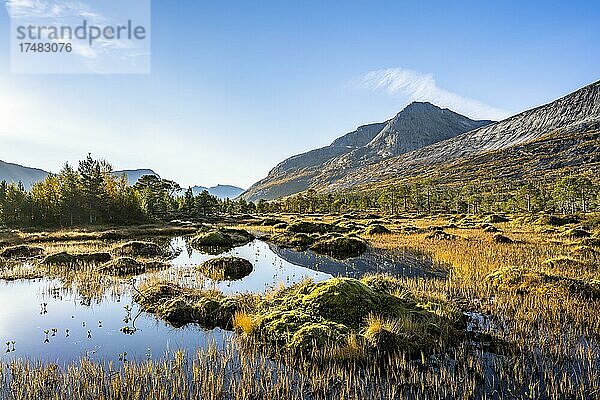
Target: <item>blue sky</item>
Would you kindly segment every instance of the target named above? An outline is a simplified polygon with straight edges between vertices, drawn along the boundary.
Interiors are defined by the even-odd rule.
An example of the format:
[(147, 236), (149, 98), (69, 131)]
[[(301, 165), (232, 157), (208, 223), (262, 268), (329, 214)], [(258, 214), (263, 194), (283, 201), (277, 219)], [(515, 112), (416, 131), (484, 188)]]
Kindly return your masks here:
[(8, 13), (0, 11), (0, 159), (56, 171), (65, 160), (75, 162), (88, 152), (111, 161), (116, 168), (149, 168), (184, 185), (225, 183), (246, 187), (264, 176), (278, 162), (291, 155), (330, 143), (334, 139), (361, 124), (388, 119), (412, 100), (427, 100), (476, 118), (500, 118), (552, 100), (600, 78), (600, 3), (596, 1), (555, 2), (547, 1), (458, 2), (438, 1), (281, 1), (211, 2), (194, 0), (152, 1), (152, 63), (149, 75), (11, 75), (10, 70)]

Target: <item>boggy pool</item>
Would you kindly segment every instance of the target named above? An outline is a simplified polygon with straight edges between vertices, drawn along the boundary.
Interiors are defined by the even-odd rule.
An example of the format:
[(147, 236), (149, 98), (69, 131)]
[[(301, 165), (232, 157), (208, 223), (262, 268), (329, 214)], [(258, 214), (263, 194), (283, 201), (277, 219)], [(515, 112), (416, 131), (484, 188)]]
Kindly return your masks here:
[[(178, 349), (190, 352), (209, 344), (224, 346), (232, 333), (220, 329), (206, 330), (196, 325), (175, 328), (149, 314), (140, 311), (139, 307), (132, 299), (132, 286), (151, 276), (169, 279), (190, 287), (216, 288), (226, 293), (245, 292), (262, 292), (281, 284), (290, 285), (307, 278), (319, 281), (335, 276), (359, 277), (368, 273), (388, 273), (396, 275), (429, 277), (439, 275), (428, 258), (412, 252), (386, 252), (372, 249), (359, 257), (343, 260), (337, 260), (308, 251), (301, 252), (279, 248), (260, 240), (217, 254), (209, 254), (191, 248), (184, 237), (175, 237), (166, 244), (176, 256), (170, 260), (171, 267), (166, 270), (125, 280), (94, 299), (85, 298), (73, 284), (66, 284), (60, 280), (47, 278), (28, 280), (0, 281), (0, 363), (20, 358), (29, 360), (65, 364), (85, 358), (98, 361), (115, 362), (166, 358)], [(227, 255), (245, 258), (253, 264), (253, 271), (242, 280), (216, 282), (202, 276), (195, 267), (210, 258)]]

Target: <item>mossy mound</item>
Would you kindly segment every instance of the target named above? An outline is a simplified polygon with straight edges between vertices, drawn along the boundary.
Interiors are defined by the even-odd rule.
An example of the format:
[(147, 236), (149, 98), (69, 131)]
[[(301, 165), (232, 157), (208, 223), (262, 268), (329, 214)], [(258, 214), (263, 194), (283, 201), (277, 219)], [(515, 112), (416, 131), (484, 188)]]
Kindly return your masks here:
[[(140, 304), (143, 310), (154, 313), (177, 327), (189, 323), (198, 323), (206, 328), (219, 327), (226, 329), (234, 328), (246, 338), (267, 345), (279, 345), (291, 351), (315, 351), (325, 357), (331, 357), (331, 350), (343, 350), (351, 340), (377, 353), (399, 350), (412, 352), (429, 351), (454, 342), (462, 336), (464, 321), (460, 312), (449, 303), (435, 302), (423, 298), (417, 299), (404, 288), (398, 279), (386, 276), (371, 276), (362, 280), (347, 278), (335, 278), (317, 283), (308, 280), (265, 296), (249, 295), (225, 296), (219, 291), (185, 289), (169, 282), (146, 282), (134, 295), (134, 300)], [(385, 321), (385, 326), (392, 327), (384, 334), (377, 326), (377, 321)]]
[(380, 224), (372, 224), (374, 225), (369, 225), (365, 230), (365, 234), (370, 235), (384, 234), (388, 234), (392, 232), (386, 227)]
[(253, 271), (253, 266), (251, 262), (245, 259), (237, 257), (217, 257), (209, 260), (198, 266), (198, 270), (204, 275), (209, 278), (216, 281), (229, 280), (236, 280), (244, 278)]
[(326, 233), (333, 232), (343, 233), (349, 230), (338, 225), (334, 225), (325, 223), (314, 222), (304, 221), (294, 222), (288, 225), (286, 232), (294, 234), (295, 233), (303, 233), (308, 234), (317, 233), (322, 234)]
[(368, 247), (366, 242), (360, 238), (349, 236), (343, 236), (327, 239), (322, 239), (317, 241), (309, 247), (309, 248), (317, 253), (331, 256), (335, 258), (346, 259), (344, 258), (356, 257), (364, 253)]
[(250, 242), (254, 239), (253, 235), (246, 231), (241, 229), (230, 229), (220, 228), (222, 229), (217, 229), (199, 233), (190, 240), (190, 244), (194, 247), (198, 248), (213, 247), (229, 248), (242, 246)]
[(485, 222), (490, 223), (498, 223), (509, 222), (509, 218), (503, 215), (493, 214), (491, 214), (484, 219)]
[(431, 232), (425, 236), (426, 239), (435, 240), (455, 240), (459, 238), (457, 235), (452, 234), (445, 232), (442, 230), (436, 229)]
[(585, 256), (589, 256), (587, 257), (593, 256), (599, 254), (599, 251), (594, 248), (590, 246), (580, 245), (576, 245), (575, 247), (571, 248), (571, 252), (576, 255)]
[[(367, 323), (369, 318), (376, 317), (394, 322), (399, 328), (392, 333), (398, 338), (403, 337), (411, 340), (397, 340), (398, 347), (375, 350), (393, 350), (397, 349), (410, 350), (424, 349), (441, 341), (455, 339), (458, 335), (459, 320), (453, 320), (447, 315), (429, 310), (410, 296), (396, 296), (388, 290), (382, 290), (380, 286), (400, 286), (398, 282), (390, 283), (394, 279), (389, 277), (387, 282), (378, 282), (379, 278), (371, 277), (364, 281), (348, 278), (335, 278), (317, 283), (306, 281), (283, 290), (270, 297), (264, 299), (252, 316), (257, 326), (252, 332), (252, 336), (260, 341), (282, 345), (290, 349), (309, 351), (347, 343), (348, 335), (357, 335), (366, 340), (365, 333), (368, 329)], [(401, 327), (414, 327), (409, 330)]]
[(579, 238), (587, 238), (592, 236), (592, 235), (589, 231), (579, 228), (574, 228), (566, 230), (560, 234), (561, 237), (578, 239)]
[(99, 272), (109, 275), (116, 276), (129, 276), (142, 274), (147, 272), (160, 270), (169, 268), (170, 264), (159, 261), (147, 261), (147, 262), (138, 260), (128, 257), (119, 257), (104, 264), (99, 268)]
[(335, 225), (341, 228), (345, 231), (349, 232), (362, 230), (364, 227), (364, 225), (356, 222), (354, 221), (345, 221), (344, 220), (337, 222)]
[(39, 247), (24, 245), (15, 246), (4, 248), (0, 253), (0, 257), (11, 259), (15, 259), (32, 258), (42, 256), (45, 252), (43, 248)]
[(493, 225), (489, 224), (483, 224), (479, 227), (485, 232), (490, 233), (495, 233), (500, 232), (500, 229)]
[(406, 226), (402, 228), (402, 231), (409, 234), (418, 233), (422, 230), (414, 226)]
[(260, 225), (265, 226), (275, 226), (279, 224), (285, 223), (284, 221), (276, 218), (265, 218), (261, 221)]
[(544, 214), (538, 218), (537, 223), (541, 225), (561, 226), (573, 223), (579, 222), (579, 218), (575, 216), (564, 216), (548, 214)]
[(116, 254), (126, 256), (135, 257), (139, 256), (144, 257), (154, 257), (163, 256), (164, 252), (160, 246), (156, 244), (151, 242), (139, 241), (131, 241), (119, 245), (113, 248), (113, 252)]
[(596, 281), (586, 282), (582, 280), (576, 279), (534, 271), (519, 267), (507, 267), (499, 270), (487, 276), (487, 280), (496, 286), (501, 290), (513, 292), (519, 294), (538, 294), (542, 295), (551, 294), (569, 294), (588, 299), (600, 299), (600, 283)]
[(217, 327), (225, 329), (232, 329), (232, 322), (234, 314), (243, 308), (236, 297), (225, 297), (222, 293), (215, 291), (199, 291), (182, 288), (172, 283), (164, 282), (151, 282), (143, 285), (134, 295), (134, 300), (140, 304), (143, 310), (156, 314), (173, 325), (177, 327), (190, 323), (197, 323), (206, 328), (211, 329)]
[(122, 240), (127, 238), (127, 235), (123, 232), (112, 230), (108, 230), (110, 231), (105, 231), (100, 233), (97, 237), (101, 240)]
[(564, 256), (559, 257), (551, 258), (544, 261), (542, 265), (553, 268), (571, 268), (582, 267), (583, 263), (579, 260), (570, 257)]
[(580, 240), (578, 240), (576, 244), (579, 245), (589, 246), (600, 247), (600, 238), (594, 237), (587, 237), (589, 238), (584, 238)]
[(86, 264), (92, 264), (105, 263), (111, 260), (112, 256), (108, 253), (104, 252), (86, 253), (74, 254), (66, 252), (61, 252), (52, 254), (45, 257), (42, 263), (46, 265), (63, 265)]
[(499, 233), (498, 233), (494, 235), (492, 239), (495, 243), (506, 244), (514, 243), (514, 241), (510, 238), (506, 236)]
[(269, 241), (280, 247), (293, 248), (300, 250), (304, 250), (308, 248), (318, 239), (318, 235), (310, 235), (301, 233), (295, 234), (286, 232), (282, 233), (278, 233), (271, 235)]

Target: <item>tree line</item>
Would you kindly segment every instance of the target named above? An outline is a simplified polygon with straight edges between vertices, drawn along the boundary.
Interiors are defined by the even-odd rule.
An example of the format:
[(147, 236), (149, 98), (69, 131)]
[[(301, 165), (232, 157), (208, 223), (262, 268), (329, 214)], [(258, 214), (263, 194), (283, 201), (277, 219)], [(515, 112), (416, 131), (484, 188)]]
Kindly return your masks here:
[(433, 179), (421, 179), (410, 182), (386, 185), (377, 189), (336, 193), (318, 193), (312, 189), (299, 194), (272, 201), (259, 200), (256, 204), (245, 200), (218, 199), (205, 191), (195, 195), (190, 187), (184, 191), (176, 182), (151, 175), (142, 176), (135, 185), (129, 186), (126, 176), (115, 174), (109, 162), (94, 159), (90, 154), (78, 163), (77, 170), (66, 163), (58, 174), (49, 174), (44, 180), (34, 184), (30, 191), (26, 191), (22, 183), (0, 182), (0, 225), (17, 226), (73, 226), (107, 224), (132, 224), (179, 219), (196, 219), (226, 214), (309, 213), (336, 213), (376, 210), (387, 215), (408, 212), (420, 214), (444, 213), (535, 212), (545, 211), (569, 214), (599, 210), (600, 206), (599, 182), (595, 176), (583, 173), (570, 175), (547, 181), (507, 180), (487, 182), (472, 182), (466, 185), (451, 185), (437, 182)]
[(220, 200), (204, 191), (194, 196), (191, 187), (184, 192), (176, 182), (150, 175), (142, 176), (134, 186), (129, 186), (126, 175), (116, 175), (108, 162), (94, 159), (89, 155), (78, 163), (77, 169), (66, 163), (58, 174), (50, 174), (42, 181), (35, 183), (30, 191), (26, 191), (22, 182), (14, 183), (0, 182), (0, 225), (19, 226), (73, 226), (107, 224), (131, 224), (178, 219), (185, 219), (210, 216), (220, 213), (246, 213), (255, 211), (254, 204), (244, 201)]
[(591, 174), (581, 173), (561, 177), (554, 180), (543, 181), (525, 180), (507, 180), (487, 182), (472, 182), (466, 185), (446, 184), (430, 179), (423, 179), (397, 184), (390, 184), (380, 188), (362, 191), (351, 191), (340, 193), (318, 193), (312, 189), (302, 193), (282, 199), (268, 202), (261, 200), (255, 205), (258, 213), (333, 213), (376, 210), (386, 214), (395, 214), (406, 212), (421, 214), (444, 213), (469, 213), (476, 214), (486, 212), (527, 212), (531, 213), (543, 211), (570, 214), (599, 210), (600, 206), (599, 180)]

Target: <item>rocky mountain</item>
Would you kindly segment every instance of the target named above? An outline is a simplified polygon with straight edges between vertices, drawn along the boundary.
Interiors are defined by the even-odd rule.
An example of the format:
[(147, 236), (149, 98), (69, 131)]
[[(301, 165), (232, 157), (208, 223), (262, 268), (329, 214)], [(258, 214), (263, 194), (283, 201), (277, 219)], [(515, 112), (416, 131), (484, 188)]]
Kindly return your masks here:
[(34, 183), (44, 179), (49, 173), (40, 169), (27, 167), (16, 164), (5, 162), (0, 160), (0, 181), (12, 182), (16, 183), (20, 181), (28, 191)]
[[(490, 124), (492, 121), (476, 121), (447, 109), (443, 109), (427, 102), (413, 102), (392, 118), (384, 122), (361, 126), (356, 130), (336, 139), (331, 145), (288, 158), (271, 170), (266, 178), (258, 182), (242, 196), (254, 201), (260, 198), (271, 199), (303, 191), (313, 186), (318, 176), (322, 176), (323, 169), (343, 171), (378, 162), (455, 136), (470, 130)], [(338, 175), (334, 172), (332, 176), (326, 177), (327, 182)]]
[(531, 175), (537, 172), (594, 165), (599, 164), (600, 98), (600, 80), (552, 102), (518, 114), (498, 122), (472, 121), (449, 110), (444, 110), (427, 103), (413, 103), (389, 121), (364, 145), (335, 155), (325, 162), (316, 163), (317, 167), (301, 167), (285, 170), (282, 166), (289, 165), (291, 159), (307, 157), (311, 152), (286, 160), (271, 171), (268, 177), (252, 186), (243, 196), (254, 201), (260, 198), (271, 199), (292, 194), (311, 188), (321, 191), (334, 191), (360, 186), (369, 186), (415, 176), (429, 176), (456, 181), (494, 177)]
[(223, 200), (227, 198), (234, 199), (244, 192), (244, 189), (235, 186), (229, 185), (219, 185), (221, 184), (212, 187), (192, 186), (192, 191), (195, 196), (205, 190), (211, 195)]
[[(377, 163), (356, 168), (346, 168), (340, 173), (345, 166), (334, 162), (328, 164), (311, 184), (321, 190), (337, 190), (374, 182), (391, 180), (428, 173), (434, 168), (446, 166), (445, 170), (451, 170), (450, 166), (459, 165), (473, 165), (479, 160), (500, 157), (497, 164), (502, 164), (502, 158), (515, 153), (518, 149), (530, 151), (529, 162), (539, 161), (535, 146), (521, 146), (538, 140), (551, 138), (554, 143), (561, 143), (565, 146), (573, 145), (570, 139), (574, 135), (580, 134), (594, 141), (598, 133), (594, 133), (600, 123), (600, 80), (550, 103), (528, 110), (506, 119), (425, 147), (387, 159)], [(570, 161), (560, 159), (560, 154), (568, 154), (564, 148), (554, 147), (555, 159), (554, 164), (566, 164)]]

